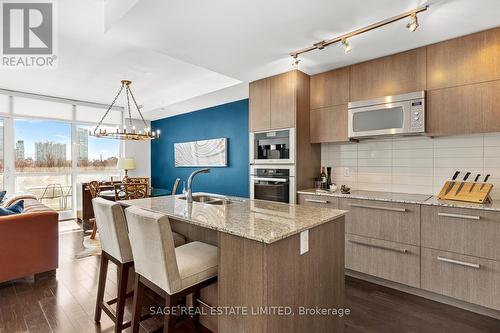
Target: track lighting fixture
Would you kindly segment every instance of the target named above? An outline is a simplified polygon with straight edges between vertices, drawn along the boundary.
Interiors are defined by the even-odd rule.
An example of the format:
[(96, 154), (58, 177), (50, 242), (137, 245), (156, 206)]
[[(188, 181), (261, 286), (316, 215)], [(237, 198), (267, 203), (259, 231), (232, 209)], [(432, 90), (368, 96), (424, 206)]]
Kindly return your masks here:
[(349, 53), (352, 49), (351, 45), (347, 42), (347, 39), (342, 39), (341, 42), (341, 46), (343, 47), (344, 51), (344, 53)]
[(296, 55), (294, 58), (293, 56), (293, 61), (292, 65), (293, 69), (297, 69), (299, 68), (299, 64), (301, 60), (302, 59), (299, 59)]
[(414, 13), (409, 17), (411, 18), (411, 22), (406, 25), (406, 28), (410, 30), (409, 31), (413, 32), (419, 27), (417, 15), (418, 14)]
[(417, 15), (419, 13), (425, 11), (429, 8), (429, 5), (425, 5), (403, 13), (398, 15), (370, 25), (350, 32), (332, 39), (322, 41), (315, 43), (311, 46), (290, 53), (290, 56), (294, 58), (294, 64), (295, 64), (297, 57), (301, 54), (316, 50), (321, 50), (332, 44), (340, 42), (342, 47), (344, 48), (344, 52), (347, 53), (351, 51), (351, 47), (347, 40), (347, 39), (375, 29), (409, 17), (411, 20), (406, 26), (409, 30), (413, 32), (419, 27)]

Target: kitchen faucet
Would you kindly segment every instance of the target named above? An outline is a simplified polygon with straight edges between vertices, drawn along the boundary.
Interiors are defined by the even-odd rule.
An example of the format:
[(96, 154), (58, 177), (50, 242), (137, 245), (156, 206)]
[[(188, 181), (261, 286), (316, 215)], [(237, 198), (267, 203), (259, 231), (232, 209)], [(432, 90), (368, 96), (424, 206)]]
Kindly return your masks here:
[(192, 183), (193, 179), (197, 174), (202, 173), (210, 173), (210, 169), (209, 168), (205, 168), (203, 169), (199, 169), (192, 172), (188, 178), (187, 187), (186, 199), (188, 203), (192, 203), (193, 202), (192, 193)]

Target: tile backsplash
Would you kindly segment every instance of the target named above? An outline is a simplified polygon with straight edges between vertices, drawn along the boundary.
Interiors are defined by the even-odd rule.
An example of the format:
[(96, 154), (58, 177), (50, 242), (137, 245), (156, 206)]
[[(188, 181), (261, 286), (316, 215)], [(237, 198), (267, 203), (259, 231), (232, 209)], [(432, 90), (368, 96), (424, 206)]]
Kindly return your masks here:
[[(322, 166), (333, 166), (333, 180), (337, 185), (346, 184), (355, 190), (368, 190), (396, 192), (430, 194), (434, 195), (439, 192), (445, 180), (451, 177), (456, 170), (463, 172), (469, 171), (472, 173), (469, 180), (473, 180), (476, 174), (481, 173), (481, 181), (487, 173), (491, 174), (489, 181), (495, 185), (491, 197), (500, 198), (500, 133), (490, 133), (433, 138), (421, 137), (400, 137), (363, 140), (357, 143), (333, 144), (335, 143), (322, 144), (321, 151)], [(463, 177), (463, 173), (459, 177)]]

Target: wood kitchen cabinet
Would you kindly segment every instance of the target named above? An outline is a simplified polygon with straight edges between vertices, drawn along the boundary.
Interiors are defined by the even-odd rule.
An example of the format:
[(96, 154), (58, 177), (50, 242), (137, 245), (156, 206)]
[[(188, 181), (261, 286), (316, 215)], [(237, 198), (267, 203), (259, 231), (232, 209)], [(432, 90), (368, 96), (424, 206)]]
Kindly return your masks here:
[(270, 78), (270, 129), (290, 128), (295, 126), (295, 121), (297, 86), (299, 78), (297, 71), (293, 71), (274, 76)]
[(427, 46), (427, 89), (431, 90), (495, 80), (500, 80), (500, 28), (492, 29)]
[(311, 142), (314, 143), (339, 142), (344, 142), (349, 141), (348, 134), (348, 117), (347, 104), (340, 105), (311, 110), (310, 117), (310, 124), (311, 128), (310, 132)]
[(268, 78), (252, 82), (249, 86), (249, 102), (250, 124), (249, 124), (251, 131), (255, 131), (266, 130), (270, 128), (270, 81)]
[(420, 287), (420, 247), (361, 236), (346, 233), (345, 252), (345, 267), (348, 269), (403, 284), (418, 288)]
[(272, 131), (287, 128), (295, 128), (296, 142), (295, 146), (296, 188), (298, 190), (310, 188), (313, 184), (313, 180), (320, 168), (320, 145), (310, 143), (310, 76), (298, 70), (294, 70), (285, 73), (256, 81), (250, 83), (249, 120), (250, 131)]
[(355, 101), (400, 94), (426, 90), (426, 47), (420, 48), (388, 56), (357, 64), (351, 66), (350, 79), (350, 100)]
[(426, 130), (429, 136), (441, 136), (445, 135), (496, 132), (500, 130), (500, 81), (489, 82), (428, 91), (427, 94)]
[(256, 81), (250, 83), (249, 91), (250, 101), (250, 131), (257, 131), (270, 130), (295, 127), (295, 122), (299, 112), (309, 112), (309, 75), (295, 70), (289, 72)]
[(448, 252), (421, 247), (421, 285), (422, 289), (426, 290), (490, 308), (500, 310), (500, 273), (500, 262), (496, 261), (459, 254), (452, 252)]
[(333, 106), (347, 104), (349, 101), (349, 67), (346, 67), (337, 69), (311, 76), (310, 84), (311, 94), (311, 99), (310, 104), (311, 110)]

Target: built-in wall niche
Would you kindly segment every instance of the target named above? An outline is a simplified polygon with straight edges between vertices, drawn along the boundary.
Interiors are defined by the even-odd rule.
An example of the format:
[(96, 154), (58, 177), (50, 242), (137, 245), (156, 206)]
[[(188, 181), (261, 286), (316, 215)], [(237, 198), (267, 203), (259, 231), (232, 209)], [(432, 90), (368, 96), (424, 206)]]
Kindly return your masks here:
[(175, 167), (227, 167), (227, 138), (215, 138), (217, 139), (202, 140), (189, 142), (177, 143), (174, 144), (174, 149)]

